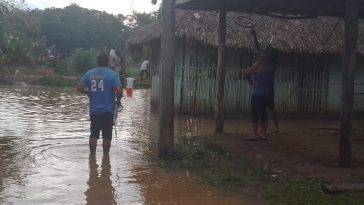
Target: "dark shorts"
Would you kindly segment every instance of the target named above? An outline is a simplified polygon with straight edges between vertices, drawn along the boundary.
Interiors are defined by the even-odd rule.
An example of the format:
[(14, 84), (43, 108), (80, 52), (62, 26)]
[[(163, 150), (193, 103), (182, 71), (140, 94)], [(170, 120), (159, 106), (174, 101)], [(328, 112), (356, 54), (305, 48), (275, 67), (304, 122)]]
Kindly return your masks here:
[(91, 115), (91, 125), (90, 129), (91, 133), (90, 138), (95, 138), (99, 139), (100, 135), (100, 131), (102, 131), (102, 138), (111, 140), (112, 138), (113, 118), (113, 114), (108, 112), (106, 113), (104, 113), (96, 115)]
[(267, 107), (271, 110), (274, 110), (275, 106), (275, 102), (274, 97), (275, 99), (274, 95), (274, 91), (270, 91), (267, 95), (267, 105), (266, 103)]
[(267, 104), (268, 96), (266, 95), (252, 95), (251, 104), (252, 115), (252, 119), (253, 123), (267, 122), (268, 121), (266, 109), (267, 108)]

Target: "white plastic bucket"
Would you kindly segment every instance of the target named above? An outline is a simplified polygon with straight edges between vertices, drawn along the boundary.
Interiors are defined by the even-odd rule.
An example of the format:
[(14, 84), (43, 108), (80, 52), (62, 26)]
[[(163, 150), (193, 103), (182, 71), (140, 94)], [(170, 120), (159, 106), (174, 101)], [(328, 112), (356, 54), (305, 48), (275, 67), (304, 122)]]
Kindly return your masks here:
[(126, 85), (127, 83), (126, 88), (126, 96), (131, 97), (133, 94), (133, 86), (135, 79), (130, 77), (129, 77), (127, 78), (126, 79)]

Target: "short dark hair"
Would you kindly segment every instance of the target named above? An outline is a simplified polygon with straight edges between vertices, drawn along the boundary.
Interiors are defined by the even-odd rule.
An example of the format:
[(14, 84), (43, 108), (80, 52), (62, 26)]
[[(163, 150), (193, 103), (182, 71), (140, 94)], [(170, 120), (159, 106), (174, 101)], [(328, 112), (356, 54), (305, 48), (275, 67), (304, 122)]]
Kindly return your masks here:
[(97, 63), (99, 67), (104, 67), (108, 66), (109, 62), (108, 55), (104, 53), (102, 53), (98, 55), (97, 59)]

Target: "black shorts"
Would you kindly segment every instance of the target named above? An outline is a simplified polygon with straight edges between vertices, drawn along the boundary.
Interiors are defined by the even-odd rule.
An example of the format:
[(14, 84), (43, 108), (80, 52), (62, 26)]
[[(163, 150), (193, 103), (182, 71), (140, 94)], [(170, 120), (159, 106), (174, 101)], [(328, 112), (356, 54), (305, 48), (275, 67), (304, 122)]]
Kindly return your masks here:
[(91, 130), (90, 138), (95, 138), (99, 139), (100, 135), (100, 131), (102, 131), (102, 138), (111, 140), (112, 138), (113, 118), (113, 114), (108, 112), (106, 113), (104, 113), (95, 115), (91, 115), (91, 123), (90, 132)]
[(257, 123), (266, 122), (268, 121), (266, 109), (267, 105), (267, 95), (252, 95), (251, 103), (252, 119), (253, 123)]
[(267, 95), (267, 105), (266, 103), (267, 107), (271, 110), (274, 110), (275, 106), (274, 91), (270, 91)]

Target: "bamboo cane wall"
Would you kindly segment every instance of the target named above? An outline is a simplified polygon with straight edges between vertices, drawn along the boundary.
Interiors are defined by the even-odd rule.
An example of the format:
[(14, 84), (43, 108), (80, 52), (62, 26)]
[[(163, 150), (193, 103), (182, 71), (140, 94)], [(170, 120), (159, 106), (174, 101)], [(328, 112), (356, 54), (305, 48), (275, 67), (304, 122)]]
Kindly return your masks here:
[[(342, 63), (342, 59), (340, 55), (336, 55), (332, 57), (330, 69), (329, 74), (330, 77), (328, 81), (327, 92), (327, 103), (326, 107), (328, 112), (332, 112), (336, 113), (341, 110), (341, 97), (343, 74)], [(364, 57), (360, 55), (357, 59), (357, 65), (355, 69), (355, 74), (354, 95), (354, 111), (362, 113), (364, 112)]]
[[(278, 66), (275, 77), (275, 102), (277, 111), (281, 113), (318, 113), (323, 111), (327, 103), (326, 99), (327, 93), (329, 58), (328, 56), (317, 56), (298, 54), (280, 53), (278, 59)], [(175, 90), (175, 111), (184, 114), (213, 114), (216, 94), (216, 84), (217, 48), (206, 46), (197, 43), (193, 44), (187, 44), (180, 41), (176, 45)], [(251, 87), (246, 81), (242, 79), (242, 71), (250, 66), (254, 58), (253, 53), (243, 49), (239, 50), (227, 49), (226, 64), (226, 76), (224, 104), (225, 113), (229, 116), (245, 114), (250, 113), (250, 93)], [(153, 61), (158, 61), (154, 65), (156, 69), (152, 72), (152, 103), (157, 106), (159, 99), (159, 72), (158, 72), (160, 57), (158, 49), (154, 49)]]

